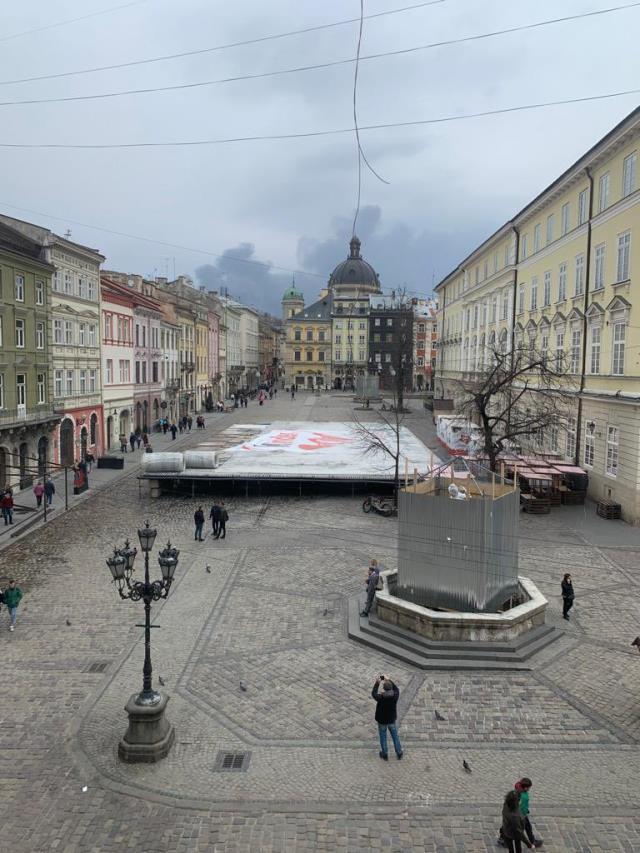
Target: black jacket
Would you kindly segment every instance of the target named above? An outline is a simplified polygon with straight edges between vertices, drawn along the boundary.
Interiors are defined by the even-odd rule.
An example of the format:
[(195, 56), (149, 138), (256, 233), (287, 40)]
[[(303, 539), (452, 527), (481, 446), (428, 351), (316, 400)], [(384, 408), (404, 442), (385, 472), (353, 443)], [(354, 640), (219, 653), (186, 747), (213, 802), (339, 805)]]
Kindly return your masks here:
[(214, 520), (215, 521), (219, 521), (220, 519), (220, 507), (217, 505), (213, 505), (210, 512), (210, 518)]
[(561, 583), (562, 593), (562, 597), (566, 599), (574, 599), (574, 591), (573, 587), (572, 582), (563, 580)]
[(379, 692), (379, 683), (375, 682), (372, 692), (372, 697), (376, 702), (375, 720), (380, 724), (387, 725), (395, 723), (397, 716), (397, 704), (399, 697), (399, 690), (395, 684), (391, 681), (393, 693), (390, 697)]
[(511, 840), (515, 840), (526, 841), (523, 818), (519, 810), (514, 812), (509, 810), (504, 804), (502, 812), (502, 833), (505, 838)]
[(194, 520), (195, 524), (203, 524), (205, 519), (204, 514), (202, 510), (197, 510), (194, 514)]

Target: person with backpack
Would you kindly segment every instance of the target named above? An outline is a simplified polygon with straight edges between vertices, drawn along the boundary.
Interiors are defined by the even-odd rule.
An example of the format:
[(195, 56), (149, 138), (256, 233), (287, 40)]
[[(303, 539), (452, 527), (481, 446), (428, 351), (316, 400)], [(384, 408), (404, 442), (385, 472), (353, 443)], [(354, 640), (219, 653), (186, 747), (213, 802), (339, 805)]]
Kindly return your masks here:
[(219, 524), (219, 530), (218, 535), (214, 538), (220, 538), (224, 539), (226, 536), (226, 524), (229, 519), (229, 516), (224, 504), (224, 501), (221, 501), (219, 509), (220, 513)]
[(14, 505), (13, 496), (11, 490), (7, 489), (0, 500), (0, 506), (4, 520), (6, 526), (13, 523), (13, 511)]
[(17, 609), (23, 596), (21, 589), (16, 584), (16, 580), (12, 579), (9, 582), (9, 587), (3, 592), (3, 599), (6, 606), (7, 606), (10, 618), (10, 625), (9, 630), (13, 632), (16, 624)]
[[(376, 703), (375, 720), (378, 726), (380, 745), (380, 750), (379, 754), (381, 759), (388, 761), (387, 736), (387, 730), (391, 735), (398, 761), (402, 759), (403, 751), (397, 731), (396, 721), (397, 717), (397, 704), (399, 697), (399, 689), (392, 681), (383, 675), (379, 675), (376, 679), (371, 694)], [(379, 691), (382, 686), (382, 692)]]

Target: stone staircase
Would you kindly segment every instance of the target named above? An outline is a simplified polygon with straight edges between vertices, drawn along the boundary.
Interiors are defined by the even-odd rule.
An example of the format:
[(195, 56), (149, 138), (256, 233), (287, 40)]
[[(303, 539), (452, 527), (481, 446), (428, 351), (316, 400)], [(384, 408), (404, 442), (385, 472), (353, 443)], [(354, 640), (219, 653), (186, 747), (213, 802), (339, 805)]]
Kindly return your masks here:
[(348, 600), (348, 635), (350, 639), (422, 669), (448, 670), (484, 670), (527, 671), (532, 668), (529, 662), (538, 652), (563, 635), (562, 631), (548, 625), (539, 626), (515, 639), (496, 642), (437, 641), (422, 637), (407, 630), (378, 619), (373, 609), (367, 619), (359, 615), (362, 602), (357, 595)]

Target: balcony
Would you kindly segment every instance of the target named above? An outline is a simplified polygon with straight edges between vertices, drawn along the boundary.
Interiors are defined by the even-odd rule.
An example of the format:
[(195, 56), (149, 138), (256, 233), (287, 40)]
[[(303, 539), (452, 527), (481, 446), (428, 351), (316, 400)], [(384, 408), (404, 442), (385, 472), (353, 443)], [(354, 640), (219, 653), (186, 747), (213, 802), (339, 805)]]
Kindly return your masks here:
[(180, 364), (180, 369), (185, 372), (190, 373), (194, 372), (195, 368), (195, 363), (192, 361), (182, 361)]
[(59, 421), (60, 417), (52, 409), (43, 406), (39, 409), (31, 410), (27, 410), (25, 406), (20, 406), (15, 409), (0, 409), (0, 428), (5, 428), (46, 422), (49, 421)]

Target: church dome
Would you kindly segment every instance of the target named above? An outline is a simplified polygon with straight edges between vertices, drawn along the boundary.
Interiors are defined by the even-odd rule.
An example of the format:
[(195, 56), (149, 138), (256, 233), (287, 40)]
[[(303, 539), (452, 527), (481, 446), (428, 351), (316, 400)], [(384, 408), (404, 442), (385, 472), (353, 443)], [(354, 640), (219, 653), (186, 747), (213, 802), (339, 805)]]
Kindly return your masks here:
[(301, 291), (299, 291), (294, 285), (285, 291), (282, 297), (282, 301), (289, 300), (304, 300), (304, 297)]
[(365, 286), (376, 292), (381, 291), (378, 276), (373, 267), (362, 258), (360, 251), (361, 243), (355, 234), (350, 241), (350, 252), (348, 258), (337, 265), (331, 274), (329, 281), (329, 287), (342, 286)]

